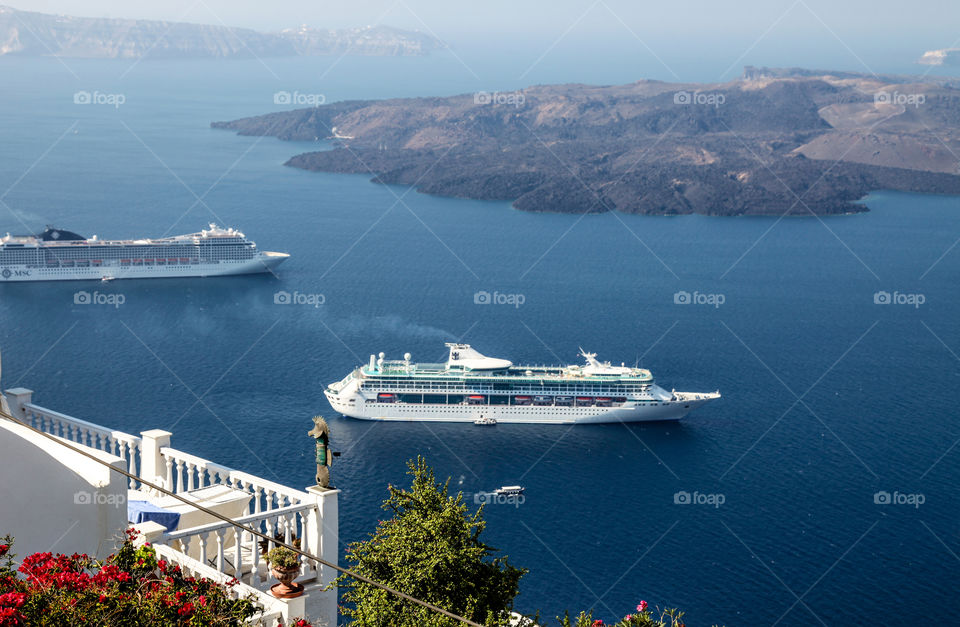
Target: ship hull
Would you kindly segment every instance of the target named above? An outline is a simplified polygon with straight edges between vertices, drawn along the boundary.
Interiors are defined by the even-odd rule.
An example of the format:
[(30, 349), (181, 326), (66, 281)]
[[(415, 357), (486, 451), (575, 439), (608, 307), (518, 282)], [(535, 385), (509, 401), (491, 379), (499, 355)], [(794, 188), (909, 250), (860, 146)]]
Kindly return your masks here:
[(164, 265), (131, 265), (105, 264), (97, 266), (40, 268), (35, 267), (13, 266), (0, 267), (0, 283), (12, 282), (97, 280), (227, 276), (272, 272), (274, 268), (287, 259), (288, 255), (283, 253), (263, 252), (257, 258), (242, 260), (223, 260), (217, 263), (207, 263)]
[(366, 402), (362, 399), (355, 399), (354, 403), (342, 400), (338, 394), (326, 391), (326, 396), (333, 409), (346, 416), (358, 419), (405, 422), (448, 422), (471, 423), (484, 418), (492, 418), (499, 424), (591, 424), (675, 421), (684, 418), (687, 414), (710, 400), (718, 398), (719, 394), (698, 394), (696, 398), (614, 407), (589, 406), (585, 407), (494, 405), (441, 405), (414, 403), (390, 403)]

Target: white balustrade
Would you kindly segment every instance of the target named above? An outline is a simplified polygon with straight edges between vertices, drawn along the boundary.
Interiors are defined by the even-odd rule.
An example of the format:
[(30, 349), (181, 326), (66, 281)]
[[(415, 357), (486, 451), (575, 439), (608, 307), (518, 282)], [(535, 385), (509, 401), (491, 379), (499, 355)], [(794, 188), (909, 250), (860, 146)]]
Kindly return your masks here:
[[(260, 585), (264, 580), (260, 567), (263, 540), (258, 536), (248, 532), (241, 533), (235, 525), (223, 521), (166, 533), (161, 541), (179, 548), (193, 558), (222, 572), (231, 572), (238, 578), (256, 586)], [(315, 524), (317, 509), (316, 503), (305, 503), (287, 506), (234, 519), (235, 523), (262, 532), (270, 538), (280, 536), (286, 544), (293, 544), (295, 538), (300, 540), (300, 549), (306, 552), (316, 554), (320, 552), (320, 547), (310, 546), (312, 534), (306, 532), (308, 525)], [(303, 560), (299, 576), (317, 580), (320, 573), (319, 564), (312, 560)], [(275, 542), (266, 540), (266, 551), (274, 548)], [(215, 554), (208, 553), (209, 547)]]
[(224, 485), (250, 494), (251, 505), (247, 512), (256, 514), (306, 502), (311, 500), (310, 496), (305, 492), (275, 483), (247, 473), (229, 468), (199, 457), (168, 447), (162, 447), (159, 451), (165, 467), (165, 477), (161, 477), (165, 487), (175, 493), (180, 493), (218, 485)]
[[(91, 448), (98, 449), (126, 460), (127, 472), (139, 477), (139, 465), (141, 449), (141, 438), (133, 435), (107, 428), (29, 403), (22, 404), (24, 421), (31, 426), (45, 432)], [(129, 487), (134, 490), (140, 482), (130, 478)]]

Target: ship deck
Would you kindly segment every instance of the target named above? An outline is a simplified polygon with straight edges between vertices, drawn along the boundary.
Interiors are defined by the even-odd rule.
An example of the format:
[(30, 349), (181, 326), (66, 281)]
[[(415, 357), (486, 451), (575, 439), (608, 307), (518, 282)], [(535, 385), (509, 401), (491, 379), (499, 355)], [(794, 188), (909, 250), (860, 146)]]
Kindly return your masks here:
[(402, 363), (394, 365), (385, 363), (382, 367), (372, 369), (368, 366), (362, 367), (361, 372), (365, 378), (377, 378), (443, 381), (441, 380), (488, 380), (500, 382), (528, 382), (532, 380), (547, 380), (607, 383), (614, 382), (653, 383), (653, 378), (649, 371), (636, 368), (630, 375), (612, 374), (587, 374), (575, 367), (515, 366), (503, 371), (492, 372), (448, 369), (446, 364), (423, 363), (406, 365)]

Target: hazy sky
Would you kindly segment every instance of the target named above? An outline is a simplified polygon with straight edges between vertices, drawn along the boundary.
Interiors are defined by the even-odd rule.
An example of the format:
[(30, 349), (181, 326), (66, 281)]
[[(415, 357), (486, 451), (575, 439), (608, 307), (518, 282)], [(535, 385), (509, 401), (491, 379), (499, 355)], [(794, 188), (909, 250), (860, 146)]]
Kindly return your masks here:
[(737, 67), (744, 61), (805, 65), (835, 61), (834, 68), (863, 70), (874, 64), (912, 63), (924, 50), (960, 45), (960, 0), (727, 0), (675, 0), (655, 2), (632, 0), (357, 0), (334, 2), (319, 0), (275, 0), (254, 2), (229, 0), (5, 0), (18, 9), (77, 15), (173, 20), (274, 30), (300, 25), (337, 28), (379, 23), (429, 32), (458, 47), (493, 56), (524, 50), (535, 58), (538, 54), (585, 56), (592, 48), (620, 46), (627, 54), (654, 55), (666, 61), (683, 59), (692, 64), (701, 59), (722, 60)]
[(143, 18), (218, 23), (264, 29), (275, 29), (305, 23), (316, 26), (344, 27), (380, 22), (425, 30), (424, 24), (441, 35), (495, 34), (524, 32), (541, 36), (559, 36), (586, 14), (573, 29), (582, 33), (627, 33), (627, 25), (641, 35), (657, 36), (711, 33), (732, 36), (758, 36), (776, 22), (797, 34), (824, 28), (815, 15), (840, 36), (858, 40), (866, 36), (902, 36), (907, 29), (911, 36), (929, 35), (932, 45), (946, 46), (960, 36), (960, 5), (956, 0), (924, 0), (909, 2), (899, 0), (675, 0), (656, 2), (629, 0), (487, 0), (471, 2), (460, 0), (353, 0), (338, 2), (318, 0), (275, 0), (269, 1), (195, 0), (7, 0), (19, 9), (80, 15)]

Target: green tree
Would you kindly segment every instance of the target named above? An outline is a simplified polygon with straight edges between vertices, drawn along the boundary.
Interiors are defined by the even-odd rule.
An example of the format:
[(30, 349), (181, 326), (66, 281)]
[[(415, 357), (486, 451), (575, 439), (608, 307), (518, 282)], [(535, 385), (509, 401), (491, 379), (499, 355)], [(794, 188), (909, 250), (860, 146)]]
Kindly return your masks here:
[[(381, 522), (368, 540), (352, 543), (346, 556), (358, 573), (417, 598), (479, 623), (490, 625), (504, 624), (518, 592), (519, 579), (528, 571), (508, 565), (506, 556), (492, 557), (498, 551), (479, 540), (486, 524), (482, 517), (482, 506), (474, 513), (469, 513), (461, 492), (453, 496), (448, 495), (449, 479), (442, 485), (436, 481), (434, 472), (421, 456), (415, 461), (408, 461), (408, 473), (413, 479), (409, 491), (389, 486), (390, 496), (381, 507), (393, 513), (393, 518)], [(459, 627), (461, 623), (399, 598), (369, 584), (342, 575), (337, 582), (344, 589), (342, 614), (349, 618), (351, 627)]]

